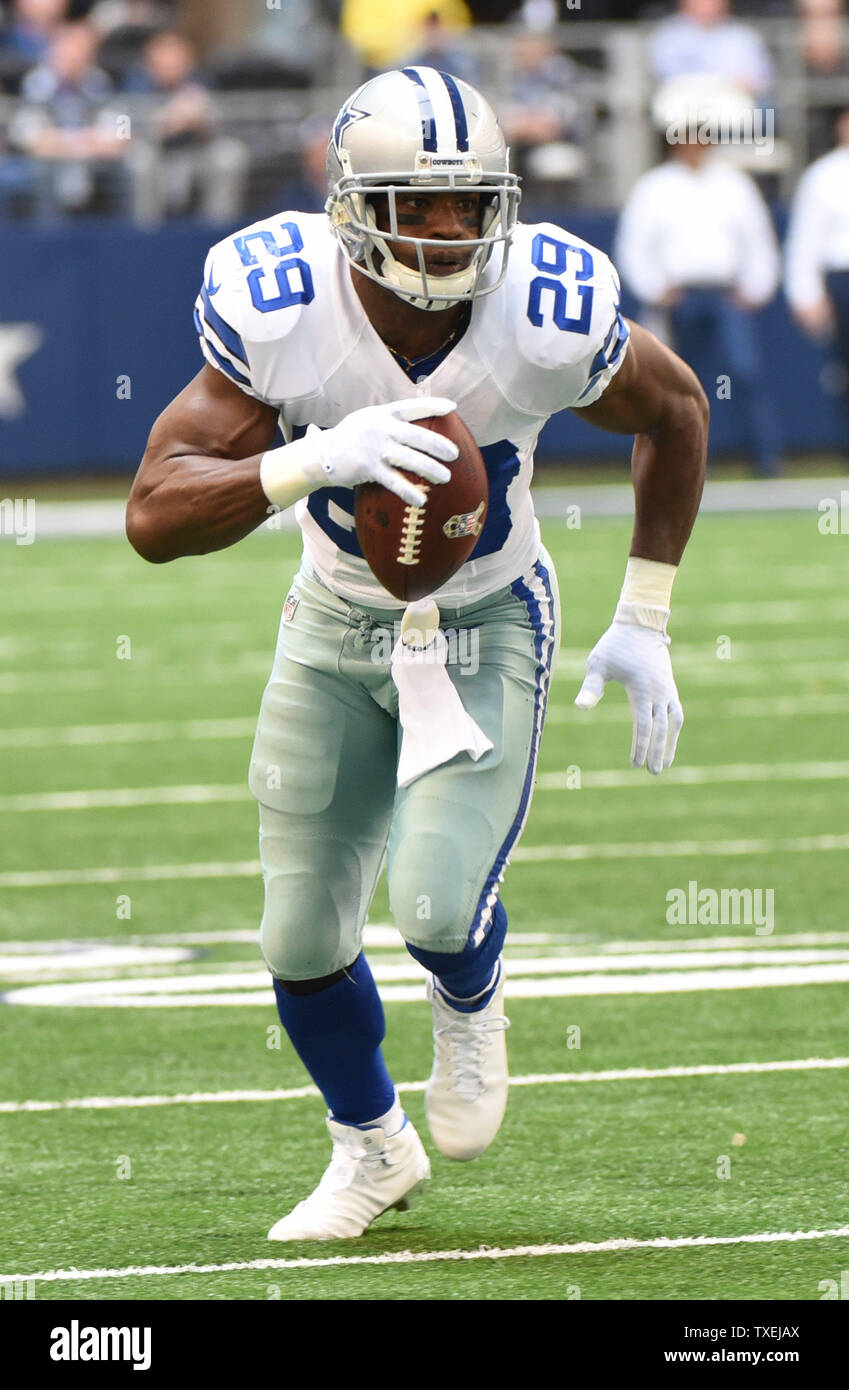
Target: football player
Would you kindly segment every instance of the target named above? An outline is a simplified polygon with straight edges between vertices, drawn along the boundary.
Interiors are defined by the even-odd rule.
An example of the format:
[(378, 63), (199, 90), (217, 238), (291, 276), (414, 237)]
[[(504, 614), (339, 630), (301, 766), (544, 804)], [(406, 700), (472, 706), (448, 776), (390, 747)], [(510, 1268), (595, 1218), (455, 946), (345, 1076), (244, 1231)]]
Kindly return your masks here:
[[(425, 1097), (434, 1147), (454, 1159), (473, 1159), (491, 1144), (504, 1115), (508, 1084), (501, 958), (507, 923), (499, 886), (528, 814), (560, 621), (554, 569), (541, 543), (530, 492), (534, 445), (546, 419), (567, 406), (602, 428), (634, 436), (635, 529), (616, 615), (591, 653), (577, 705), (594, 707), (610, 678), (625, 684), (633, 714), (632, 764), (656, 774), (671, 763), (683, 717), (670, 663), (666, 630), (673, 580), (699, 505), (706, 449), (707, 403), (693, 372), (649, 333), (621, 318), (617, 276), (607, 256), (557, 225), (518, 222), (519, 189), (496, 117), (482, 95), (464, 82), (429, 67), (410, 67), (368, 80), (342, 107), (329, 140), (327, 216), (286, 211), (225, 238), (210, 250), (194, 317), (206, 365), (155, 422), (128, 504), (127, 534), (140, 555), (156, 563), (233, 545), (267, 519), (269, 511), (296, 503), (304, 556), (285, 603), (273, 669), (263, 698), (249, 776), (258, 807), (266, 899), (260, 938), (284, 1028), (327, 1103), (332, 1159), (316, 1190), (270, 1229), (270, 1240), (355, 1238), (388, 1207), (404, 1208), (429, 1175), (429, 1160), (383, 1061), (384, 1015), (360, 939), (385, 855), (392, 913), (412, 955), (426, 968), (433, 1014), (434, 1066)], [(379, 585), (359, 549), (353, 519), (355, 486), (377, 480), (414, 507), (426, 500), (410, 473), (436, 487), (449, 478), (455, 445), (415, 422), (457, 408), (481, 449), (489, 475), (489, 511), (471, 559), (434, 595), (442, 622), (472, 632), (478, 642), (476, 673), (450, 681), (483, 740), (474, 750), (434, 755), (400, 780), (398, 691), (382, 637), (405, 608)]]

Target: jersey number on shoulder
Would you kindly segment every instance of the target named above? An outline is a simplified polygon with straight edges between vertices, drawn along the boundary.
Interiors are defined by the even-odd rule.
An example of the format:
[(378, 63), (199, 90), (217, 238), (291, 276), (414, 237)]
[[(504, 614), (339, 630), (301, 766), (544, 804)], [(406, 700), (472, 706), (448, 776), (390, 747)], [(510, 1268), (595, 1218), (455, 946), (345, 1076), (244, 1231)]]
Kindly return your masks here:
[(528, 318), (534, 326), (543, 326), (545, 310), (550, 310), (557, 329), (585, 334), (589, 333), (592, 311), (593, 287), (585, 282), (593, 275), (593, 261), (590, 252), (539, 232), (532, 242), (531, 258), (535, 268), (542, 272), (531, 281), (527, 309)]
[(285, 240), (281, 245), (271, 230), (265, 229), (236, 237), (234, 243), (243, 265), (252, 268), (247, 278), (253, 305), (261, 312), (266, 313), (298, 304), (309, 304), (315, 297), (310, 265), (297, 255), (303, 250), (303, 239), (296, 223), (284, 222), (280, 224)]

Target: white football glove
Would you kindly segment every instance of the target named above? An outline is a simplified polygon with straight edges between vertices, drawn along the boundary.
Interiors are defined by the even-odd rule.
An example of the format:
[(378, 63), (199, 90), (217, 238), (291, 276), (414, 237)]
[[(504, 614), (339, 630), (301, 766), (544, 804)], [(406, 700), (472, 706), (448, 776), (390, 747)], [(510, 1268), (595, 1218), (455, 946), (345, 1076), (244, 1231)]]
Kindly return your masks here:
[(655, 776), (672, 764), (684, 716), (674, 678), (668, 649), (670, 640), (665, 631), (669, 610), (630, 603), (619, 602), (612, 624), (596, 644), (587, 659), (587, 674), (574, 704), (583, 709), (593, 709), (603, 696), (606, 682), (615, 679), (623, 684), (628, 695), (633, 721), (631, 764), (636, 768), (646, 765)]
[(284, 508), (315, 489), (328, 486), (352, 487), (365, 482), (380, 483), (411, 506), (424, 506), (427, 495), (397, 469), (404, 468), (435, 484), (447, 482), (452, 474), (443, 464), (457, 459), (459, 451), (456, 445), (442, 435), (410, 422), (417, 419), (447, 415), (457, 408), (453, 401), (440, 397), (418, 397), (363, 408), (349, 414), (332, 428), (322, 430), (311, 424), (303, 438), (264, 454), (260, 467), (260, 482), (271, 503)]
[(418, 397), (364, 408), (349, 414), (334, 428), (318, 432), (317, 447), (319, 461), (325, 475), (322, 484), (350, 487), (367, 482), (379, 483), (398, 495), (405, 502), (414, 506), (423, 506), (427, 496), (396, 469), (405, 468), (436, 484), (448, 481), (452, 474), (442, 463), (457, 460), (459, 450), (454, 443), (436, 432), (411, 423), (416, 419), (446, 415), (457, 408), (453, 401), (437, 397)]

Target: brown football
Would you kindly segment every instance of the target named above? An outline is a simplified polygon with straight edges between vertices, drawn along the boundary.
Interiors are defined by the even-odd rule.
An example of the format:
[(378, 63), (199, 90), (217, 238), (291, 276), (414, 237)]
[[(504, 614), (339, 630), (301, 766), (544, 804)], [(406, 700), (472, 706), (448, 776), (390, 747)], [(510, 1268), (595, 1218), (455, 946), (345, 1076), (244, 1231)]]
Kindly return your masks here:
[(422, 508), (412, 507), (378, 483), (366, 483), (355, 488), (355, 528), (362, 552), (378, 581), (395, 597), (409, 602), (428, 596), (441, 587), (470, 556), (476, 545), (486, 519), (489, 491), (485, 462), (473, 436), (456, 411), (445, 416), (419, 420), (414, 423), (444, 435), (459, 447), (458, 459), (447, 465), (453, 477), (443, 484), (433, 484), (403, 470), (428, 495)]

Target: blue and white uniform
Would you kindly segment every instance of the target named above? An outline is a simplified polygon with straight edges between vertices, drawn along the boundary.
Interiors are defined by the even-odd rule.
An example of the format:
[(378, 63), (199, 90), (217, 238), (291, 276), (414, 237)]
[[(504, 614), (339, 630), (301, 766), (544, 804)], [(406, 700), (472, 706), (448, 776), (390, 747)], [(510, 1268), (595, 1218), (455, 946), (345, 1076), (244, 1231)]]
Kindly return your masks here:
[[(258, 223), (218, 243), (209, 253), (194, 316), (206, 360), (251, 395), (276, 407), (286, 439), (302, 434), (309, 423), (329, 428), (357, 409), (415, 394), (450, 396), (482, 451), (489, 475), (490, 499), (486, 523), (472, 556), (435, 596), (441, 608), (474, 603), (525, 573), (538, 557), (540, 540), (530, 492), (535, 442), (547, 418), (565, 407), (586, 406), (597, 400), (621, 365), (627, 350), (629, 332), (619, 312), (619, 281), (606, 255), (553, 224), (517, 226), (504, 284), (497, 290), (474, 301), (467, 331), (435, 369), (415, 386), (372, 327), (351, 284), (351, 272), (325, 215), (287, 212)], [(388, 608), (404, 606), (383, 589), (365, 562), (355, 534), (353, 489), (323, 487), (297, 505), (305, 552), (314, 571), (331, 591), (352, 602)]]
[(545, 420), (563, 408), (597, 401), (625, 359), (629, 332), (619, 312), (617, 276), (607, 256), (551, 223), (517, 227), (503, 284), (473, 301), (467, 329), (430, 373), (413, 382), (369, 322), (351, 283), (351, 270), (324, 216), (286, 212), (223, 240), (210, 251), (195, 316), (205, 359), (247, 393), (277, 408), (284, 437), (291, 440), (311, 424), (331, 428), (354, 410), (420, 393), (451, 397), (485, 456), (491, 492), (487, 520), (471, 558), (436, 595), (443, 623), (475, 636), (475, 670), (447, 667), (464, 707), (493, 745), (477, 762), (462, 753), (398, 788), (398, 695), (389, 670), (393, 623), (403, 605), (383, 589), (363, 558), (355, 533), (352, 489), (320, 488), (297, 505), (305, 557), (284, 609), (274, 667), (264, 697), (251, 764), (250, 786), (260, 806), (260, 838), (266, 895), (261, 939), (266, 962), (277, 979), (317, 979), (349, 966), (360, 949), (362, 929), (385, 854), (393, 917), (413, 954), (442, 976), (449, 956), (461, 972), (477, 952), (474, 970), (492, 969), (507, 927), (499, 886), (528, 814), (559, 626), (556, 576), (541, 543), (530, 491), (534, 447)]

